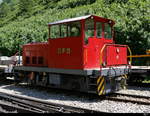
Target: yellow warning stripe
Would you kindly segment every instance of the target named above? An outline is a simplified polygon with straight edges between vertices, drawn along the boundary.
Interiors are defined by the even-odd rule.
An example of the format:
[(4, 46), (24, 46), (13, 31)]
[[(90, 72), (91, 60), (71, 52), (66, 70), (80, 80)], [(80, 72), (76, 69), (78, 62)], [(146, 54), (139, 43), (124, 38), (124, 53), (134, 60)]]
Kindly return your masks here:
[(103, 78), (101, 77), (99, 77), (97, 81), (97, 86), (99, 84), (101, 79)]
[(127, 75), (124, 75), (126, 79), (128, 78)]
[(99, 95), (105, 94), (104, 93), (104, 85), (99, 93)]
[(127, 75), (122, 75), (123, 78), (127, 79), (128, 78)]
[(103, 78), (98, 87), (98, 91), (100, 91), (100, 87), (101, 89), (103, 82), (104, 84), (104, 80)]
[(102, 95), (105, 94), (105, 90), (103, 89), (105, 89), (104, 85), (105, 87), (104, 81), (105, 83), (104, 77), (100, 77), (97, 79), (97, 83), (98, 89), (97, 88), (98, 95)]

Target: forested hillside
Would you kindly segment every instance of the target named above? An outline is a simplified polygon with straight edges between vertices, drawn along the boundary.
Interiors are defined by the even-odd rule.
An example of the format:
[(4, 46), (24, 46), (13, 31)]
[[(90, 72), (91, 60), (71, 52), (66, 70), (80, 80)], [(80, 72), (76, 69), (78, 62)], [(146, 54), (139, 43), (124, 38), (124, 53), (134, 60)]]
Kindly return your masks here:
[(92, 14), (107, 18), (112, 19), (116, 22), (115, 31), (116, 29), (116, 39), (117, 43), (124, 44), (128, 44), (131, 48), (134, 54), (145, 54), (145, 50), (150, 48), (150, 4), (149, 0), (4, 0), (0, 5), (0, 51), (5, 55), (11, 55), (18, 51), (19, 47), (20, 46), (26, 43), (33, 42), (40, 42), (48, 40), (48, 28), (47, 23), (68, 18)]

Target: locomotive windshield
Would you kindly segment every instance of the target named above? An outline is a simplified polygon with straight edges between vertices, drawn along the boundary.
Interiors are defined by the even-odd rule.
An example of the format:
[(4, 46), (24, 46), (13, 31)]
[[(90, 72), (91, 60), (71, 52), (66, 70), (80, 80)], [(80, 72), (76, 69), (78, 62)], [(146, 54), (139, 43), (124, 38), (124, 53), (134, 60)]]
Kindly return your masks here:
[(74, 37), (79, 37), (81, 34), (81, 26), (80, 22), (72, 22), (64, 24), (52, 25), (50, 28), (50, 38), (54, 39), (59, 38)]
[(105, 28), (104, 33), (105, 31), (104, 36), (105, 38), (110, 39), (112, 38), (112, 29), (110, 25), (110, 24), (105, 23)]
[(94, 20), (92, 19), (87, 19), (85, 22), (85, 37), (84, 41), (85, 39), (85, 44), (89, 43), (88, 42), (88, 38), (90, 37), (93, 37), (94, 35)]
[(104, 23), (98, 22), (96, 24), (96, 30), (97, 38), (102, 38), (102, 24)]
[[(100, 22), (96, 22), (96, 26), (95, 24), (96, 27), (94, 27), (94, 20), (92, 19), (87, 19), (85, 22), (85, 39), (84, 40), (86, 45), (88, 42), (88, 38), (91, 37), (95, 37), (101, 39), (99, 38), (112, 39), (112, 26), (108, 23)], [(94, 31), (96, 31), (96, 35), (95, 35)]]

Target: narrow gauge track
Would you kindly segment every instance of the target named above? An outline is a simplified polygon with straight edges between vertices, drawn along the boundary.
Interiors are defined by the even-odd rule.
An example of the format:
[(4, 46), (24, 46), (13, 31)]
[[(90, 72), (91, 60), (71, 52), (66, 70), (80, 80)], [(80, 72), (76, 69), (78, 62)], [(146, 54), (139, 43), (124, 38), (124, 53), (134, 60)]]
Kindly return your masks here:
[(103, 112), (102, 112), (91, 110), (79, 108), (74, 107), (70, 106), (63, 105), (59, 104), (52, 103), (40, 100), (36, 100), (32, 98), (28, 98), (16, 95), (12, 95), (0, 92), (0, 100), (8, 102), (12, 102), (10, 103), (14, 105), (12, 106), (13, 108), (15, 104), (16, 105), (20, 108), (25, 111), (26, 110), (28, 112), (45, 113), (105, 113)]
[(150, 105), (150, 97), (146, 96), (135, 95), (127, 94), (118, 93), (114, 93), (114, 94), (109, 95), (111, 96), (106, 96), (105, 99), (110, 100), (122, 102), (128, 102), (136, 104), (145, 105)]
[(22, 108), (15, 105), (10, 105), (9, 103), (5, 103), (1, 102), (0, 105), (0, 110), (1, 108), (0, 113), (39, 113), (37, 111), (29, 109)]
[(140, 83), (134, 82), (128, 82), (128, 85), (131, 86), (142, 87), (146, 88), (150, 88), (150, 83), (142, 83), (138, 82)]

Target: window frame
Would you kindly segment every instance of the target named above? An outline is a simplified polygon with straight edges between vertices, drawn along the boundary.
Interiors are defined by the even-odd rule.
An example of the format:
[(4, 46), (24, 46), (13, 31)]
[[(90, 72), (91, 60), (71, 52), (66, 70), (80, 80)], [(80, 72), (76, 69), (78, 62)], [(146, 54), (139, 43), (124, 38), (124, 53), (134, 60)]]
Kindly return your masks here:
[[(113, 38), (113, 31), (112, 26), (108, 23), (104, 23), (104, 28), (103, 32), (104, 34), (104, 38), (107, 39), (112, 40)], [(107, 35), (106, 37), (106, 33), (105, 35), (106, 32), (106, 24), (109, 25), (111, 32), (111, 34), (109, 32), (110, 35), (109, 36), (111, 35), (111, 36), (109, 39)]]
[[(96, 31), (95, 33), (96, 29), (95, 31), (96, 27), (95, 19), (91, 18), (88, 19), (87, 18), (84, 22), (84, 39), (83, 37), (84, 41), (84, 44), (87, 45), (88, 43), (88, 38), (94, 38), (95, 36)], [(86, 27), (86, 21), (88, 20), (93, 20), (93, 33), (92, 31), (93, 35), (94, 36), (90, 36), (86, 38), (86, 30), (87, 32)]]
[[(49, 38), (52, 39), (57, 39), (62, 38), (60, 39), (67, 38), (72, 38), (77, 37), (81, 37), (82, 33), (82, 25), (81, 21), (75, 21), (71, 22), (63, 23), (51, 25), (49, 27)], [(72, 24), (76, 24), (74, 23), (79, 23), (75, 25), (77, 26), (75, 27), (79, 27), (78, 30), (79, 34), (76, 36), (71, 36), (71, 27), (70, 29), (71, 25)], [(51, 31), (53, 26), (58, 26), (59, 33), (58, 31), (59, 35), (59, 37), (52, 38), (51, 34), (52, 35), (51, 33), (53, 32)], [(61, 34), (62, 36), (62, 25), (67, 26), (66, 30), (67, 34), (66, 32), (66, 37), (62, 37)]]
[[(99, 39), (104, 37), (103, 33), (104, 31), (104, 23), (99, 21), (96, 21), (96, 31), (95, 29), (96, 33), (96, 38), (98, 38)], [(101, 36), (98, 36), (97, 32), (98, 34), (98, 30), (97, 25), (98, 27), (97, 23), (101, 23)]]

